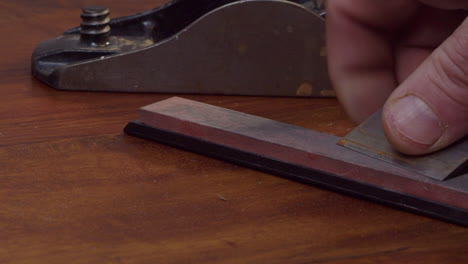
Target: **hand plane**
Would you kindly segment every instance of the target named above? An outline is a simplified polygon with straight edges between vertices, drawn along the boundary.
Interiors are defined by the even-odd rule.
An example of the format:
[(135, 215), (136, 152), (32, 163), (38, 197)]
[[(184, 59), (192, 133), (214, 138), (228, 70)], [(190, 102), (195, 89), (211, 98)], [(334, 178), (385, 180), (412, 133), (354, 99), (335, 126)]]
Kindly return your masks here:
[(62, 90), (130, 92), (181, 93), (243, 95), (333, 97), (334, 93), (329, 82), (326, 61), (324, 0), (173, 0), (155, 9), (126, 17), (109, 20), (109, 9), (102, 7), (83, 8), (81, 26), (67, 31), (61, 36), (39, 43), (32, 56), (32, 71), (34, 76), (51, 87)]

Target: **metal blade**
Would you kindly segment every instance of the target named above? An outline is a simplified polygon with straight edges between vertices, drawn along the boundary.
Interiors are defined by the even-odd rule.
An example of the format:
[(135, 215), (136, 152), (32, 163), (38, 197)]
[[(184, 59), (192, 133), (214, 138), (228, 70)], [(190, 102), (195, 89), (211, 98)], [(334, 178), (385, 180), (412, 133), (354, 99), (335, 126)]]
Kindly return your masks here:
[(468, 136), (444, 149), (432, 154), (419, 156), (410, 156), (400, 153), (393, 148), (387, 140), (382, 128), (381, 119), (381, 111), (378, 111), (356, 128), (338, 142), (338, 144), (348, 148), (375, 158), (385, 161), (412, 171), (440, 181), (462, 174), (468, 170)]

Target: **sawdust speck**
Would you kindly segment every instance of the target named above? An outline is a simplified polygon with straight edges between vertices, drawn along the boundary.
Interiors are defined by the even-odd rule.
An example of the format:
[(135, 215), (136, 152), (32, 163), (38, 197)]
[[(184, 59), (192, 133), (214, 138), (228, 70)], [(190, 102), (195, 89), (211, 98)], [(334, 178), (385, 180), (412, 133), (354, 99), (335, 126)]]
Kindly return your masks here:
[(224, 201), (228, 201), (223, 195), (219, 194), (217, 194), (217, 196), (220, 200)]

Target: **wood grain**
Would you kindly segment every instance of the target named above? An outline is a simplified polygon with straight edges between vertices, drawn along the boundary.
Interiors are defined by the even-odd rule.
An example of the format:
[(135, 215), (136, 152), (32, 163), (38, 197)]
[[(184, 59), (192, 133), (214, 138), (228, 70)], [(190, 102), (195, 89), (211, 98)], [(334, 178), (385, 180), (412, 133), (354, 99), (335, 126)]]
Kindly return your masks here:
[[(0, 48), (1, 52), (0, 71), (0, 263), (334, 263), (468, 263), (467, 249), (468, 229), (308, 186), (143, 140), (123, 135), (122, 130), (127, 121), (137, 118), (139, 107), (166, 98), (172, 95), (71, 92), (56, 91), (33, 79), (30, 74), (30, 58), (33, 48), (41, 41), (56, 36), (79, 23), (79, 7), (96, 3), (92, 1), (62, 0), (8, 0), (0, 2)], [(183, 97), (342, 136), (353, 127), (335, 100), (329, 99), (234, 97), (189, 95)], [(110, 7), (114, 16), (127, 15), (157, 6), (163, 1), (117, 1), (103, 0), (98, 3)]]

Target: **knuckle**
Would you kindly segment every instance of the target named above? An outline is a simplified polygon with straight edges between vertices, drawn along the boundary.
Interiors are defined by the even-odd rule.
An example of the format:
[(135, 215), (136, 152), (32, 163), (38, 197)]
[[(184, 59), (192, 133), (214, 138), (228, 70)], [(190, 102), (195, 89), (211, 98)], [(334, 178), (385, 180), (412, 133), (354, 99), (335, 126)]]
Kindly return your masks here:
[(429, 80), (439, 89), (454, 101), (466, 108), (468, 108), (468, 36), (468, 29), (463, 32), (459, 32), (464, 34), (458, 34), (457, 37), (451, 39), (450, 45), (444, 45), (436, 52), (435, 52), (432, 60), (432, 64), (434, 69), (434, 74), (428, 76)]

